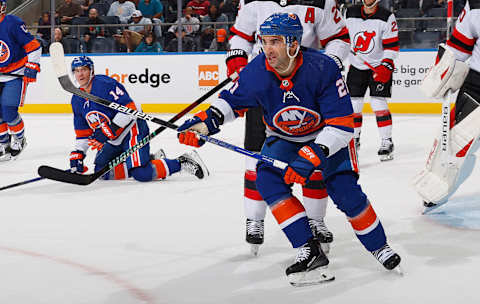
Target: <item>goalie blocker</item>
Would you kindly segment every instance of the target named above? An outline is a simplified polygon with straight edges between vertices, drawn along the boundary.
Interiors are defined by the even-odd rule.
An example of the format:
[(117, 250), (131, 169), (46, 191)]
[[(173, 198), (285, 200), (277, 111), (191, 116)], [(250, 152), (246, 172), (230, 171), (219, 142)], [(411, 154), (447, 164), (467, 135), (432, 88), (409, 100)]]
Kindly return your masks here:
[[(478, 149), (478, 138), (480, 134), (480, 111), (479, 107), (480, 91), (478, 84), (480, 80), (480, 73), (474, 70), (469, 70), (465, 63), (455, 60), (454, 54), (444, 46), (440, 44), (436, 65), (430, 69), (420, 88), (429, 97), (444, 97), (448, 91), (454, 92), (461, 87), (451, 117), (450, 129), (442, 127), (428, 156), (425, 168), (416, 176), (413, 183), (416, 190), (424, 201), (426, 207), (431, 207), (445, 202), (453, 195), (460, 185), (471, 173), (475, 164), (476, 157), (473, 153)], [(449, 138), (447, 143), (443, 144), (444, 138)]]

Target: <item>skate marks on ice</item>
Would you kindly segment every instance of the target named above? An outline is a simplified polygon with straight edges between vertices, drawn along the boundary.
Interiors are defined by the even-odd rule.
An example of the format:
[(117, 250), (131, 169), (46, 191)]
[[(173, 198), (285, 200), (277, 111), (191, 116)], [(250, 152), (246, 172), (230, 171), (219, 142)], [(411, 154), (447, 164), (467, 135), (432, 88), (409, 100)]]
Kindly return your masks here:
[(430, 211), (424, 215), (427, 219), (438, 224), (450, 227), (469, 230), (480, 230), (480, 193), (473, 195), (456, 195), (447, 202), (437, 208)]

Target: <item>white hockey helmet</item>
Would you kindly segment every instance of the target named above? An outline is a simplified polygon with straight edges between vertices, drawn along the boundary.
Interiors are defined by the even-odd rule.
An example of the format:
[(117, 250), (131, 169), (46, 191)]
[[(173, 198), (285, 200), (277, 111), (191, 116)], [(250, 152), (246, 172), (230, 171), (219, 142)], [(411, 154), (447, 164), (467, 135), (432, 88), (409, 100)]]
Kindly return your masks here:
[(372, 8), (376, 6), (380, 1), (381, 0), (375, 0), (372, 4), (368, 5), (365, 3), (365, 0), (362, 0), (362, 4), (366, 7), (368, 8)]

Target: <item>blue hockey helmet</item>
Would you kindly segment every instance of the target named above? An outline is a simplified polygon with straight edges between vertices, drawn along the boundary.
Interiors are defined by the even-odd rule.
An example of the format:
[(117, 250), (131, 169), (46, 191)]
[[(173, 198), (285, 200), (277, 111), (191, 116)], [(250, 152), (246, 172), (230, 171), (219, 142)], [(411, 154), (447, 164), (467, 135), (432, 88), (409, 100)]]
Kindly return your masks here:
[(86, 56), (82, 56), (74, 58), (71, 64), (71, 68), (72, 72), (76, 69), (74, 68), (86, 66), (92, 71), (93, 71), (94, 65), (93, 61), (88, 57)]
[(259, 31), (261, 36), (277, 35), (285, 37), (285, 43), (289, 46), (296, 40), (300, 45), (302, 38), (303, 32), (303, 28), (299, 18), (296, 14), (290, 13), (274, 13), (265, 20), (260, 26)]
[(6, 14), (7, 6), (7, 0), (0, 0), (0, 14)]

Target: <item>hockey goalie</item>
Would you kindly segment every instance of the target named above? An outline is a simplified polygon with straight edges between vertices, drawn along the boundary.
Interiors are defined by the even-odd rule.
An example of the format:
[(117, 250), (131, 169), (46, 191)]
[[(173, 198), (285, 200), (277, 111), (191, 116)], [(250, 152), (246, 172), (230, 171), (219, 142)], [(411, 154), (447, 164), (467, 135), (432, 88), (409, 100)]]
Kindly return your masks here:
[[(458, 19), (454, 30), (446, 45), (440, 44), (435, 65), (431, 68), (420, 87), (425, 96), (448, 100), (450, 95), (458, 91), (454, 108), (449, 113), (449, 107), (443, 107), (442, 120), (442, 126), (427, 159), (426, 166), (414, 179), (414, 187), (423, 200), (425, 207), (433, 207), (445, 203), (472, 172), (475, 162), (474, 152), (478, 149), (478, 138), (480, 134), (480, 109), (478, 108), (480, 100), (480, 49), (478, 37), (480, 30), (480, 0), (469, 0)], [(470, 58), (469, 65), (464, 61)]]

